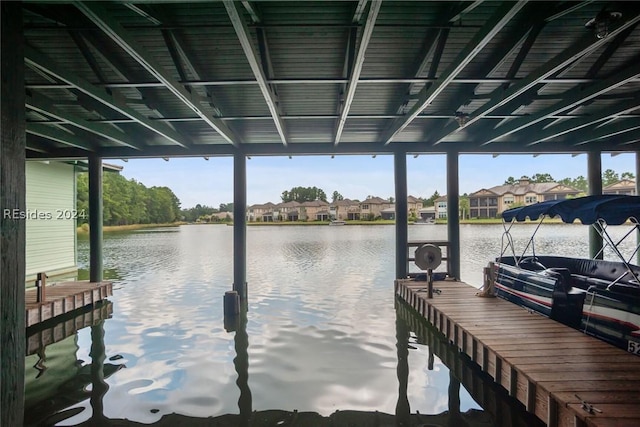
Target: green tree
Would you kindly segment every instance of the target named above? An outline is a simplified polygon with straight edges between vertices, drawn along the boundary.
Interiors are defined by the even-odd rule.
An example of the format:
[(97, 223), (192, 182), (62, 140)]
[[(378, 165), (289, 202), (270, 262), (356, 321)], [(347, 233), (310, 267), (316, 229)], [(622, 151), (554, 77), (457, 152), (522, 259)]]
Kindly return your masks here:
[(621, 179), (628, 179), (633, 180), (635, 179), (635, 175), (631, 172), (623, 172), (621, 175)]
[(76, 181), (76, 190), (77, 194), (76, 201), (76, 208), (78, 212), (84, 213), (84, 218), (78, 218), (78, 226), (83, 223), (88, 222), (89, 206), (88, 201), (88, 173), (78, 173)]
[(219, 212), (233, 212), (234, 207), (234, 203), (221, 203), (219, 206)]
[(219, 210), (215, 208), (204, 205), (198, 204), (191, 208), (186, 209), (182, 209), (180, 213), (181, 219), (190, 222), (195, 222), (198, 218), (209, 217), (211, 214), (219, 212)]
[[(180, 214), (180, 201), (168, 187), (154, 187), (150, 189), (133, 179), (129, 180), (117, 173), (108, 172), (103, 174), (103, 225), (120, 225), (171, 222), (177, 221)], [(77, 177), (77, 209), (88, 213), (88, 178), (87, 173), (80, 173)], [(88, 221), (87, 217), (84, 221)]]
[(440, 195), (438, 191), (436, 190), (433, 194), (432, 196), (427, 199), (422, 199), (423, 205), (423, 207), (427, 207), (434, 206), (435, 202), (436, 199), (440, 197)]
[(518, 182), (514, 177), (510, 176), (505, 180), (505, 181), (503, 185), (516, 185)]
[(602, 183), (603, 187), (605, 187), (616, 183), (620, 181), (620, 177), (619, 177), (618, 173), (611, 169), (608, 169), (603, 172), (602, 177)]
[(536, 183), (542, 183), (555, 182), (555, 181), (551, 175), (547, 173), (539, 174), (541, 173), (535, 173), (531, 178), (531, 182)]
[(469, 217), (470, 213), (470, 204), (468, 195), (465, 193), (464, 195), (460, 196), (459, 201), (459, 218), (464, 219)]
[(338, 191), (334, 191), (332, 195), (332, 203), (334, 203), (337, 201), (345, 200), (344, 199), (344, 198)]
[(556, 182), (576, 189), (582, 192), (586, 193), (588, 189), (588, 184), (586, 178), (583, 176), (579, 176), (576, 178), (565, 178)]
[(289, 191), (283, 191), (281, 197), (282, 201), (285, 202), (295, 201), (301, 203), (308, 201), (322, 200), (326, 202), (327, 198), (326, 194), (323, 190), (318, 188), (314, 186), (315, 187), (294, 187)]

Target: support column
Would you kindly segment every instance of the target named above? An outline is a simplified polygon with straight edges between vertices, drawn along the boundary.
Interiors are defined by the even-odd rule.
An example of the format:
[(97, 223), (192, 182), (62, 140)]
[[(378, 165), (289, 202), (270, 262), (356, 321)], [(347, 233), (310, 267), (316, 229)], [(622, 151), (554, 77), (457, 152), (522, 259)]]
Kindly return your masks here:
[[(640, 152), (636, 152), (635, 159), (635, 184), (636, 182), (635, 191), (635, 195), (640, 195)], [(640, 230), (636, 230), (636, 242), (640, 242)], [(636, 264), (640, 265), (640, 250), (636, 255)]]
[(449, 271), (450, 276), (460, 281), (460, 234), (459, 205), (459, 153), (454, 151), (447, 151), (447, 222), (449, 246), (447, 255), (451, 271)]
[(402, 279), (408, 276), (408, 210), (407, 171), (407, 167), (406, 152), (394, 152), (395, 201), (395, 208), (396, 260), (396, 279)]
[[(587, 152), (588, 160), (588, 169), (587, 173), (588, 187), (588, 195), (598, 195), (602, 194), (602, 176), (601, 155), (600, 151)], [(589, 227), (589, 249), (590, 257), (594, 258), (598, 252), (600, 252), (603, 246), (603, 240), (594, 227)], [(603, 256), (601, 252), (597, 258), (602, 260)]]
[(89, 227), (90, 249), (90, 266), (89, 268), (90, 282), (101, 282), (103, 279), (103, 253), (102, 249), (103, 241), (103, 191), (102, 176), (103, 170), (102, 163), (102, 159), (95, 154), (91, 154), (88, 159), (89, 165)]
[(246, 163), (246, 157), (243, 153), (239, 152), (234, 155), (234, 192), (233, 245), (234, 262), (233, 279), (233, 290), (237, 291), (240, 298), (242, 306), (246, 308), (247, 298), (246, 267)]
[(2, 1), (0, 5), (0, 114), (1, 118), (0, 147), (0, 209), (2, 213), (0, 217), (1, 236), (0, 243), (0, 426), (23, 426), (24, 408), (24, 388), (25, 336), (25, 219), (20, 219), (20, 215), (26, 213), (25, 188), (25, 102), (24, 79), (24, 42), (22, 32), (22, 7), (20, 2), (10, 2)]

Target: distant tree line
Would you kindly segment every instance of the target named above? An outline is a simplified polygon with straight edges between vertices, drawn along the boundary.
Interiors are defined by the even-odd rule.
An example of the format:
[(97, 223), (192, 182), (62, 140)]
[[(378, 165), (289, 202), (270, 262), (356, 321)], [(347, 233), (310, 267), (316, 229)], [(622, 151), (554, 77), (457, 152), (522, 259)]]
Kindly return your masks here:
[[(147, 187), (134, 179), (128, 180), (118, 173), (106, 172), (103, 176), (103, 225), (155, 224), (176, 222), (180, 217), (180, 201), (169, 187)], [(89, 207), (88, 177), (88, 173), (80, 173), (77, 177), (77, 209), (85, 213), (86, 217), (81, 222), (88, 222)]]
[[(322, 189), (315, 187), (299, 187), (294, 187), (288, 191), (287, 190), (283, 191), (281, 196), (282, 202), (288, 202), (295, 201), (301, 203), (309, 201), (321, 200), (322, 201), (327, 202), (327, 197), (325, 193)], [(336, 190), (333, 194), (334, 201), (337, 200), (342, 200), (336, 197), (342, 197)]]
[(213, 214), (223, 212), (233, 212), (234, 203), (223, 203), (219, 205), (219, 208), (216, 208), (204, 205), (198, 204), (194, 207), (181, 210), (181, 217), (184, 221), (193, 222), (197, 221), (199, 219), (204, 219), (209, 217)]

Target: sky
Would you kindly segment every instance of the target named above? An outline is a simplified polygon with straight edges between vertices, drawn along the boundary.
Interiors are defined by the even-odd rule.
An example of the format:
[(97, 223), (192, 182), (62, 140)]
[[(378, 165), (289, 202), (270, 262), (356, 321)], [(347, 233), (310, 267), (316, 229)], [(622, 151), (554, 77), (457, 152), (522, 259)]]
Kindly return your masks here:
[[(279, 203), (282, 192), (298, 186), (322, 188), (330, 200), (334, 191), (338, 191), (344, 198), (363, 200), (370, 195), (386, 198), (394, 197), (393, 155), (366, 156), (340, 155), (333, 158), (329, 156), (258, 157), (254, 156), (247, 160), (247, 203), (251, 205), (269, 202)], [(128, 179), (134, 179), (148, 187), (157, 186), (168, 186), (180, 200), (182, 208), (189, 208), (199, 204), (218, 208), (221, 203), (233, 203), (233, 157), (211, 157), (207, 160), (199, 158), (172, 158), (168, 161), (161, 159), (131, 159), (127, 162), (117, 159), (105, 159), (106, 163), (123, 166), (121, 174)], [(546, 154), (535, 157), (531, 155), (497, 155), (459, 155), (459, 194), (472, 193), (481, 189), (501, 185), (510, 177), (532, 176), (537, 173), (547, 173), (557, 180), (582, 176), (587, 177), (587, 155)], [(430, 155), (424, 154), (417, 157), (407, 156), (407, 171), (408, 193), (416, 197), (430, 198), (436, 191), (441, 195), (446, 195), (446, 155)], [(602, 154), (602, 171), (612, 169), (619, 174), (626, 172), (635, 173), (635, 153), (614, 155)]]

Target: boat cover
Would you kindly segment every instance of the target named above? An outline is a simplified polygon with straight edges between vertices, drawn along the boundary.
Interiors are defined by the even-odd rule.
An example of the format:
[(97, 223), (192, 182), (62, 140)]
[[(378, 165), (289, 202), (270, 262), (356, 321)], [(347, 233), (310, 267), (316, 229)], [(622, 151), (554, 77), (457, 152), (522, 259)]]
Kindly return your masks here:
[(510, 222), (514, 220), (519, 221), (524, 221), (528, 218), (536, 221), (540, 216), (559, 217), (566, 223), (573, 223), (577, 218), (584, 224), (592, 224), (601, 219), (610, 225), (620, 225), (630, 219), (640, 220), (640, 196), (614, 195), (595, 195), (576, 198), (559, 200), (550, 200), (526, 206), (513, 208), (502, 212), (502, 217), (504, 221)]

